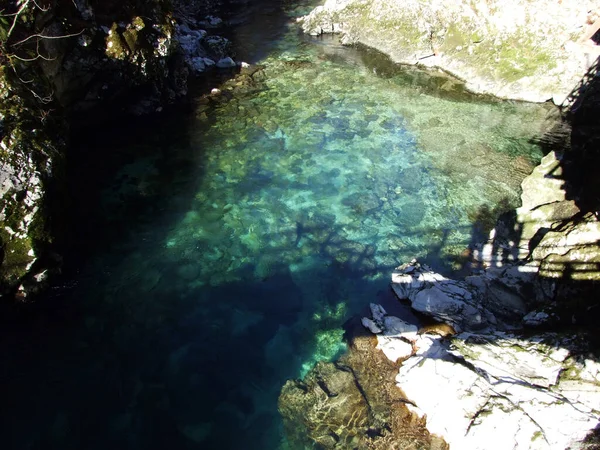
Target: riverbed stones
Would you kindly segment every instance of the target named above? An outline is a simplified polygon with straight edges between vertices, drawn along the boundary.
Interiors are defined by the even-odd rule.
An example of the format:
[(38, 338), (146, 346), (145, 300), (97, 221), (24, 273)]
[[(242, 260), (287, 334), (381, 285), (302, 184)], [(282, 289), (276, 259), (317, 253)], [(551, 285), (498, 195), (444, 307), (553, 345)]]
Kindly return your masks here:
[(318, 362), (303, 380), (289, 380), (283, 388), (278, 401), (279, 410), (284, 420), (284, 428), (290, 444), (296, 446), (317, 444), (326, 449), (365, 448), (386, 450), (392, 448), (416, 448), (447, 449), (447, 445), (439, 437), (431, 435), (424, 429), (424, 420), (413, 415), (405, 406), (405, 399), (401, 391), (396, 388), (393, 381), (398, 367), (375, 349), (374, 338), (351, 332), (350, 349), (337, 363)]
[(229, 40), (220, 36), (212, 35), (208, 35), (207, 31), (201, 29), (197, 29), (187, 24), (181, 24), (176, 26), (176, 31), (174, 37), (178, 43), (180, 51), (184, 56), (185, 61), (194, 74), (198, 75), (216, 66), (221, 69), (227, 69), (236, 67), (236, 62), (227, 54), (231, 52), (231, 44)]

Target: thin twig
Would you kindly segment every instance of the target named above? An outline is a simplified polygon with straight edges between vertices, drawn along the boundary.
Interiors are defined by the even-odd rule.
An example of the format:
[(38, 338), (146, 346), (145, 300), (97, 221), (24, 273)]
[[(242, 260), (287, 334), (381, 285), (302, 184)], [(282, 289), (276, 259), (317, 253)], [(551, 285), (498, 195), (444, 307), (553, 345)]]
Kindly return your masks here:
[(81, 32), (71, 34), (55, 36), (49, 36), (41, 34), (37, 34), (31, 35), (24, 39), (13, 44), (11, 45), (15, 46), (20, 45), (24, 43), (33, 38), (37, 37), (43, 39), (60, 39), (77, 36), (82, 34), (84, 30), (79, 31)]
[(23, 11), (28, 5), (30, 0), (26, 0), (21, 6), (20, 8), (15, 15), (13, 22), (6, 36), (6, 42), (9, 39), (16, 25), (18, 19), (20, 15)]
[(50, 6), (48, 6), (45, 8), (42, 7), (38, 5), (39, 4), (35, 1), (37, 0), (32, 0), (36, 7), (41, 10), (41, 11), (46, 12), (49, 10)]

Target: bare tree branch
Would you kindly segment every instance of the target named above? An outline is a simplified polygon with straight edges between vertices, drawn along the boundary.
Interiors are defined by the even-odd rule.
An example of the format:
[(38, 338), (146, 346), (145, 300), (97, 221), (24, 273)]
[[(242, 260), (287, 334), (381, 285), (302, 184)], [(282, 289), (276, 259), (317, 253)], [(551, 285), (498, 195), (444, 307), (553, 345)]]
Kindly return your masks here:
[(17, 46), (22, 44), (34, 38), (49, 39), (60, 39), (77, 36), (82, 34), (84, 30), (82, 30), (77, 33), (55, 36), (51, 36), (40, 34), (35, 34), (31, 35), (24, 39), (13, 44), (11, 45), (16, 46)]
[(36, 1), (37, 0), (32, 0), (36, 7), (40, 10), (44, 12), (48, 11), (50, 8), (50, 6), (48, 6), (45, 8), (41, 7)]
[(18, 19), (21, 13), (26, 9), (28, 5), (30, 0), (25, 0), (25, 1), (21, 6), (17, 12), (14, 17), (13, 22), (8, 32), (6, 38), (6, 42), (9, 39), (16, 25)]
[[(0, 13), (1, 18), (11, 18), (11, 25), (0, 41), (0, 57), (11, 70), (19, 81), (21, 86), (25, 89), (36, 99), (43, 104), (47, 104), (53, 101), (54, 91), (47, 95), (43, 93), (47, 89), (40, 89), (35, 83), (36, 66), (28, 64), (38, 60), (51, 61), (57, 59), (50, 54), (45, 56), (40, 44), (47, 40), (64, 39), (81, 35), (86, 30), (82, 29), (80, 32), (61, 35), (46, 35), (43, 30), (38, 33), (35, 32), (35, 14), (32, 21), (28, 20), (24, 22), (20, 19), (31, 12), (48, 12), (51, 8), (50, 3), (46, 6), (39, 0), (13, 0), (11, 8), (1, 8)], [(18, 35), (21, 39), (16, 42), (11, 42), (11, 37)], [(17, 12), (7, 14), (6, 10)], [(27, 37), (22, 38), (23, 34)]]

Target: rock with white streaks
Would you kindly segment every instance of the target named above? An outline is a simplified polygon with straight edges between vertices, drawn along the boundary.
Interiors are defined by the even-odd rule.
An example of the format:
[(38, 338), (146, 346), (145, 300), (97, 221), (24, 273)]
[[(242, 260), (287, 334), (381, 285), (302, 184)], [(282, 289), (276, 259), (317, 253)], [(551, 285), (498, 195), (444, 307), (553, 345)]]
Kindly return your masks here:
[(481, 329), (495, 322), (494, 316), (483, 308), (476, 298), (477, 290), (471, 285), (464, 281), (451, 280), (429, 270), (414, 260), (409, 264), (399, 267), (392, 275), (392, 287), (397, 296), (401, 299), (406, 299), (410, 300), (414, 309), (418, 311), (431, 316), (439, 321), (449, 323), (458, 331), (469, 329)]
[(398, 386), (416, 406), (411, 410), (426, 418), (428, 430), (443, 437), (452, 448), (488, 449), (492, 441), (496, 449), (565, 449), (581, 441), (599, 422), (600, 387), (594, 362), (576, 367), (567, 349), (561, 346), (561, 339), (550, 335), (522, 338), (503, 332), (486, 334), (463, 333), (454, 337), (449, 346), (443, 340), (420, 336), (415, 343), (417, 353), (403, 363), (396, 380)]
[(377, 349), (381, 349), (387, 358), (395, 363), (398, 359), (403, 359), (409, 356), (413, 353), (413, 343), (417, 337), (417, 327), (402, 320), (394, 316), (388, 316), (385, 310), (382, 306), (371, 303), (371, 309), (372, 319), (363, 316), (361, 321), (362, 325), (377, 336)]

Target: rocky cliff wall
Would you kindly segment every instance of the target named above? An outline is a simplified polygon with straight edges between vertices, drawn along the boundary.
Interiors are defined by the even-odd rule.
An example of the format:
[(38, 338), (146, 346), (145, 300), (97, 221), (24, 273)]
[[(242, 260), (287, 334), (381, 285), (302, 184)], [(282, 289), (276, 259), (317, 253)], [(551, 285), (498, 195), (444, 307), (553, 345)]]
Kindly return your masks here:
[(24, 297), (48, 277), (48, 269), (58, 270), (60, 257), (56, 251), (56, 239), (63, 231), (61, 215), (68, 203), (63, 169), (70, 125), (75, 121), (95, 121), (99, 124), (122, 114), (138, 115), (160, 111), (164, 106), (184, 98), (187, 93), (188, 76), (220, 67), (226, 71), (238, 67), (230, 56), (231, 49), (228, 40), (217, 35), (223, 21), (207, 13), (215, 9), (217, 2), (184, 0), (143, 2), (134, 0), (111, 1), (89, 0), (25, 1), (8, 1), (0, 16), (0, 297)]
[(326, 33), (342, 33), (342, 43), (350, 44), (361, 43), (384, 52), (398, 63), (417, 64), (441, 68), (466, 81), (467, 87), (474, 92), (491, 94), (499, 97), (541, 102), (554, 98), (557, 103), (562, 103), (600, 53), (598, 48), (588, 35), (598, 17), (600, 4), (597, 0), (567, 0), (550, 2), (543, 0), (484, 0), (478, 1), (456, 0), (327, 0), (323, 6), (319, 6), (302, 19), (305, 32), (315, 35)]

